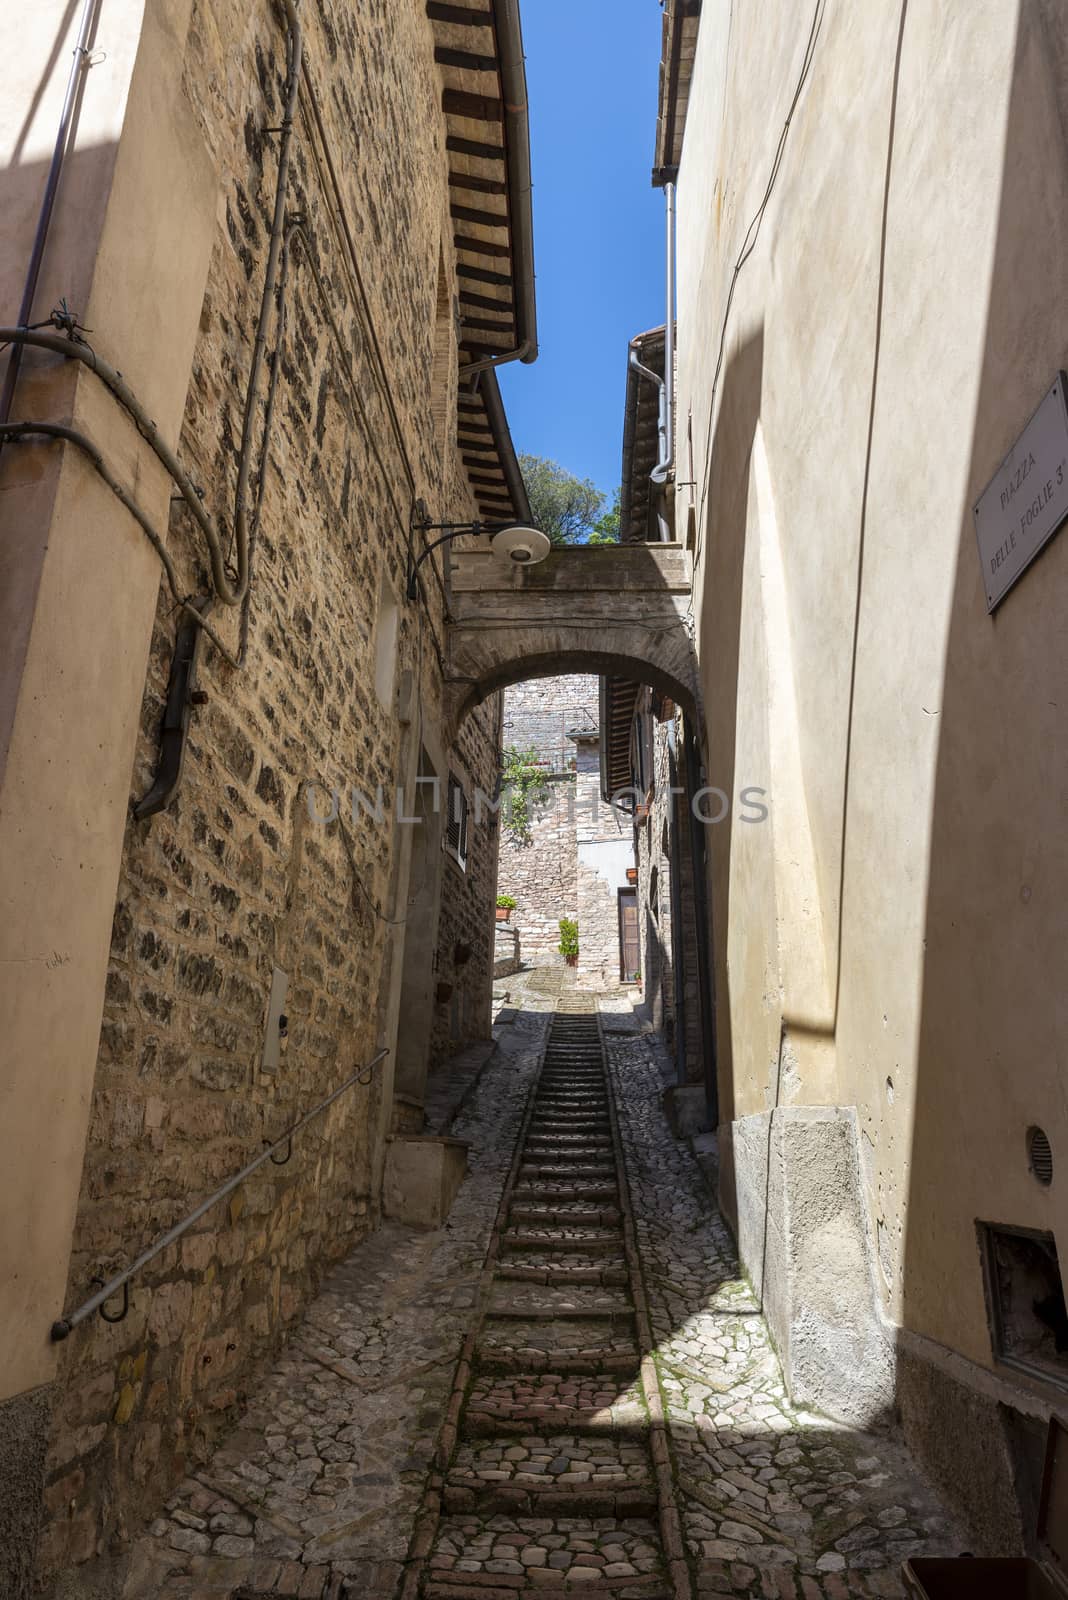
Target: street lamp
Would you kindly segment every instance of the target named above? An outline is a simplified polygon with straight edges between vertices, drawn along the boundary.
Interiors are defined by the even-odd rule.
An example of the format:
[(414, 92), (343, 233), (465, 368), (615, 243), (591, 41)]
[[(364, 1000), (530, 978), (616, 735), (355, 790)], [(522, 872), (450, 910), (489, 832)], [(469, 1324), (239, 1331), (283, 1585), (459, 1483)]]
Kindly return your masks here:
[(415, 558), (409, 553), (407, 597), (410, 602), (418, 596), (418, 571), (423, 562), (441, 545), (463, 535), (489, 535), (491, 553), (506, 561), (519, 565), (532, 565), (543, 561), (551, 549), (551, 541), (540, 529), (519, 522), (489, 523), (478, 521), (463, 523), (432, 523), (423, 501), (417, 501), (412, 511), (411, 528), (413, 533), (418, 530), (425, 534), (434, 531), (441, 534)]

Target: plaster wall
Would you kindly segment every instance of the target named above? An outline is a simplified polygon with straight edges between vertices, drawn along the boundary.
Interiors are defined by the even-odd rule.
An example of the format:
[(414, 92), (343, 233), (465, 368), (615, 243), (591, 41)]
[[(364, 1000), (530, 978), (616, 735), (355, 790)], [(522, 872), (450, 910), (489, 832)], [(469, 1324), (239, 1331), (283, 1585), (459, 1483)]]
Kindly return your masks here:
[[(0, 1300), (1, 1396), (50, 1380), (57, 1356), (47, 1332), (61, 1309), (99, 1032), (110, 927), (159, 566), (143, 535), (82, 458), (49, 445), (6, 446), (0, 474), (2, 633), (3, 803), (0, 809), (0, 1007), (5, 1018), (5, 1070), (0, 1137), (7, 1187), (0, 1247), (7, 1290)], [(214, 226), (217, 182), (179, 83), (190, 7), (179, 3), (150, 11), (119, 1), (108, 18), (115, 31), (106, 56), (86, 77), (73, 153), (60, 195), (33, 321), (64, 295), (104, 350), (121, 346), (125, 372), (171, 443), (177, 438)], [(9, 161), (3, 181), (11, 197), (0, 271), (5, 320), (14, 322), (70, 58), (69, 9), (56, 4), (5, 13), (6, 57), (13, 66), (2, 131)], [(166, 525), (169, 486), (161, 468), (90, 376), (28, 352), (12, 417), (68, 417), (99, 444), (157, 522)], [(169, 337), (159, 339), (159, 306), (167, 303)]]
[[(971, 508), (1068, 356), (1068, 293), (1059, 264), (1068, 245), (1068, 86), (1060, 9), (1041, 0), (917, 3), (825, 4), (770, 198), (761, 204), (805, 56), (811, 17), (781, 0), (761, 0), (744, 11), (704, 8), (679, 183), (679, 408), (683, 466), (696, 487), (678, 494), (680, 530), (696, 506), (695, 599), (711, 780), (729, 790), (751, 782), (769, 790), (769, 824), (717, 828), (712, 844), (721, 1094), (725, 1124), (790, 1104), (857, 1106), (863, 1216), (876, 1249), (879, 1314), (987, 1369), (993, 1362), (975, 1228), (977, 1218), (1051, 1230), (1068, 1252), (1064, 1182), (1043, 1189), (1028, 1171), (1026, 1132), (1041, 1124), (1059, 1161), (1068, 1144), (1063, 1072), (1068, 846), (1058, 811), (1067, 779), (1062, 690), (1067, 664), (1068, 535), (1062, 530), (990, 618), (976, 548)], [(734, 271), (747, 231), (752, 253)]]

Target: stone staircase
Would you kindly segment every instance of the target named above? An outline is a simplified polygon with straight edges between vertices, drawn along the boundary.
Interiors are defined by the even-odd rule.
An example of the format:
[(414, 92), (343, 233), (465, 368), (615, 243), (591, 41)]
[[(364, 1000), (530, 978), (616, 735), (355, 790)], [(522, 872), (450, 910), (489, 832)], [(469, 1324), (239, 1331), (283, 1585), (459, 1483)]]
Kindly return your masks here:
[(528, 1112), (488, 1260), (482, 1315), (459, 1375), (454, 1435), (448, 1438), (435, 1524), (423, 1528), (423, 1561), (409, 1571), (408, 1595), (426, 1600), (575, 1600), (683, 1600), (691, 1593), (673, 1502), (656, 1382), (641, 1333), (645, 1317), (612, 1101), (597, 1018), (589, 997), (561, 996)]

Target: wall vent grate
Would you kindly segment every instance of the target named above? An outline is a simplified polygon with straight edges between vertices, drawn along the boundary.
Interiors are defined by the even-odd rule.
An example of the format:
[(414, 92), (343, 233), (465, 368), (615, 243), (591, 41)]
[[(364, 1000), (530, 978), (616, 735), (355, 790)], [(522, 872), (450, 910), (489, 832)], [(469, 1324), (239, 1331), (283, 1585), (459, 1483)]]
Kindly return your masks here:
[(1051, 1186), (1053, 1175), (1053, 1157), (1050, 1142), (1045, 1132), (1040, 1127), (1034, 1126), (1030, 1131), (1028, 1137), (1028, 1146), (1029, 1168), (1038, 1183), (1045, 1187)]

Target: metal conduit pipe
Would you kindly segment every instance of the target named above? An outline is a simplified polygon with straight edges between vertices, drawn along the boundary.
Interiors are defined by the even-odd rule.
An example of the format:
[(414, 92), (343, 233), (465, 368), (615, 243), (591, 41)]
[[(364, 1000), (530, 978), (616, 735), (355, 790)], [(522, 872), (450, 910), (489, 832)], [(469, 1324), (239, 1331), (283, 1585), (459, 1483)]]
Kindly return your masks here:
[(666, 307), (665, 326), (663, 399), (663, 431), (661, 457), (651, 475), (654, 483), (663, 484), (673, 475), (675, 466), (674, 391), (675, 301), (675, 263), (676, 257), (675, 234), (675, 183), (669, 181), (664, 186), (666, 209)]
[[(89, 44), (95, 23), (99, 0), (84, 0), (72, 61), (43, 198), (40, 210), (17, 319), (19, 327), (25, 327), (30, 321), (57, 193), (67, 152), (76, 104), (83, 76), (90, 59)], [(0, 423), (6, 423), (10, 415), (24, 347), (21, 343), (13, 343), (0, 399)]]
[(712, 1131), (718, 1127), (719, 1113), (715, 1000), (713, 990), (711, 915), (707, 891), (706, 854), (702, 820), (694, 809), (694, 801), (701, 788), (700, 757), (695, 730), (687, 725), (684, 732), (684, 750), (687, 798), (690, 808), (689, 829), (693, 886), (699, 1010), (704, 1060), (707, 1117)]
[(632, 341), (629, 352), (628, 369), (627, 431), (631, 436), (624, 439), (623, 482), (629, 484), (634, 445), (630, 417), (636, 413), (636, 400), (632, 409), (629, 385), (633, 381), (632, 374), (656, 384), (659, 392), (658, 415), (659, 458), (650, 476), (652, 488), (651, 501), (656, 513), (659, 542), (670, 542), (671, 532), (666, 506), (666, 495), (663, 477), (658, 475), (666, 472), (668, 465), (668, 392), (665, 380), (641, 362), (637, 353), (637, 341)]
[[(249, 583), (249, 531), (246, 505), (251, 467), (252, 437), (265, 349), (285, 230), (285, 203), (294, 113), (299, 89), (302, 42), (297, 0), (280, 0), (287, 26), (287, 93), (281, 133), (273, 220), (265, 279), (246, 393), (240, 457), (234, 507), (234, 542), (236, 550), (236, 582), (231, 581), (223, 548), (223, 538), (214, 518), (205, 508), (190, 477), (152, 419), (118, 371), (80, 339), (32, 330), (22, 325), (0, 329), (0, 342), (10, 342), (17, 350), (27, 345), (80, 361), (94, 371), (135, 422), (135, 426), (167, 470), (207, 540), (215, 596), (226, 606), (239, 606)], [(231, 664), (239, 663), (214, 634), (210, 635)], [(21, 424), (21, 433), (32, 431), (28, 424)]]
[(669, 883), (671, 926), (671, 949), (674, 1009), (676, 1080), (680, 1086), (688, 1082), (687, 1061), (687, 1027), (685, 985), (685, 938), (682, 890), (682, 863), (679, 833), (678, 802), (681, 797), (678, 793), (678, 767), (675, 731), (676, 726), (673, 719), (668, 728), (669, 801), (668, 806), (669, 832)]
[(237, 667), (241, 663), (198, 609), (194, 598), (183, 594), (179, 586), (177, 573), (162, 536), (153, 525), (147, 515), (107, 465), (100, 450), (88, 436), (68, 425), (54, 423), (21, 421), (0, 424), (0, 442), (38, 436), (53, 438), (72, 444), (84, 454), (98, 474), (140, 526), (152, 545), (164, 569), (169, 588), (178, 608), (205, 633), (230, 665)]

